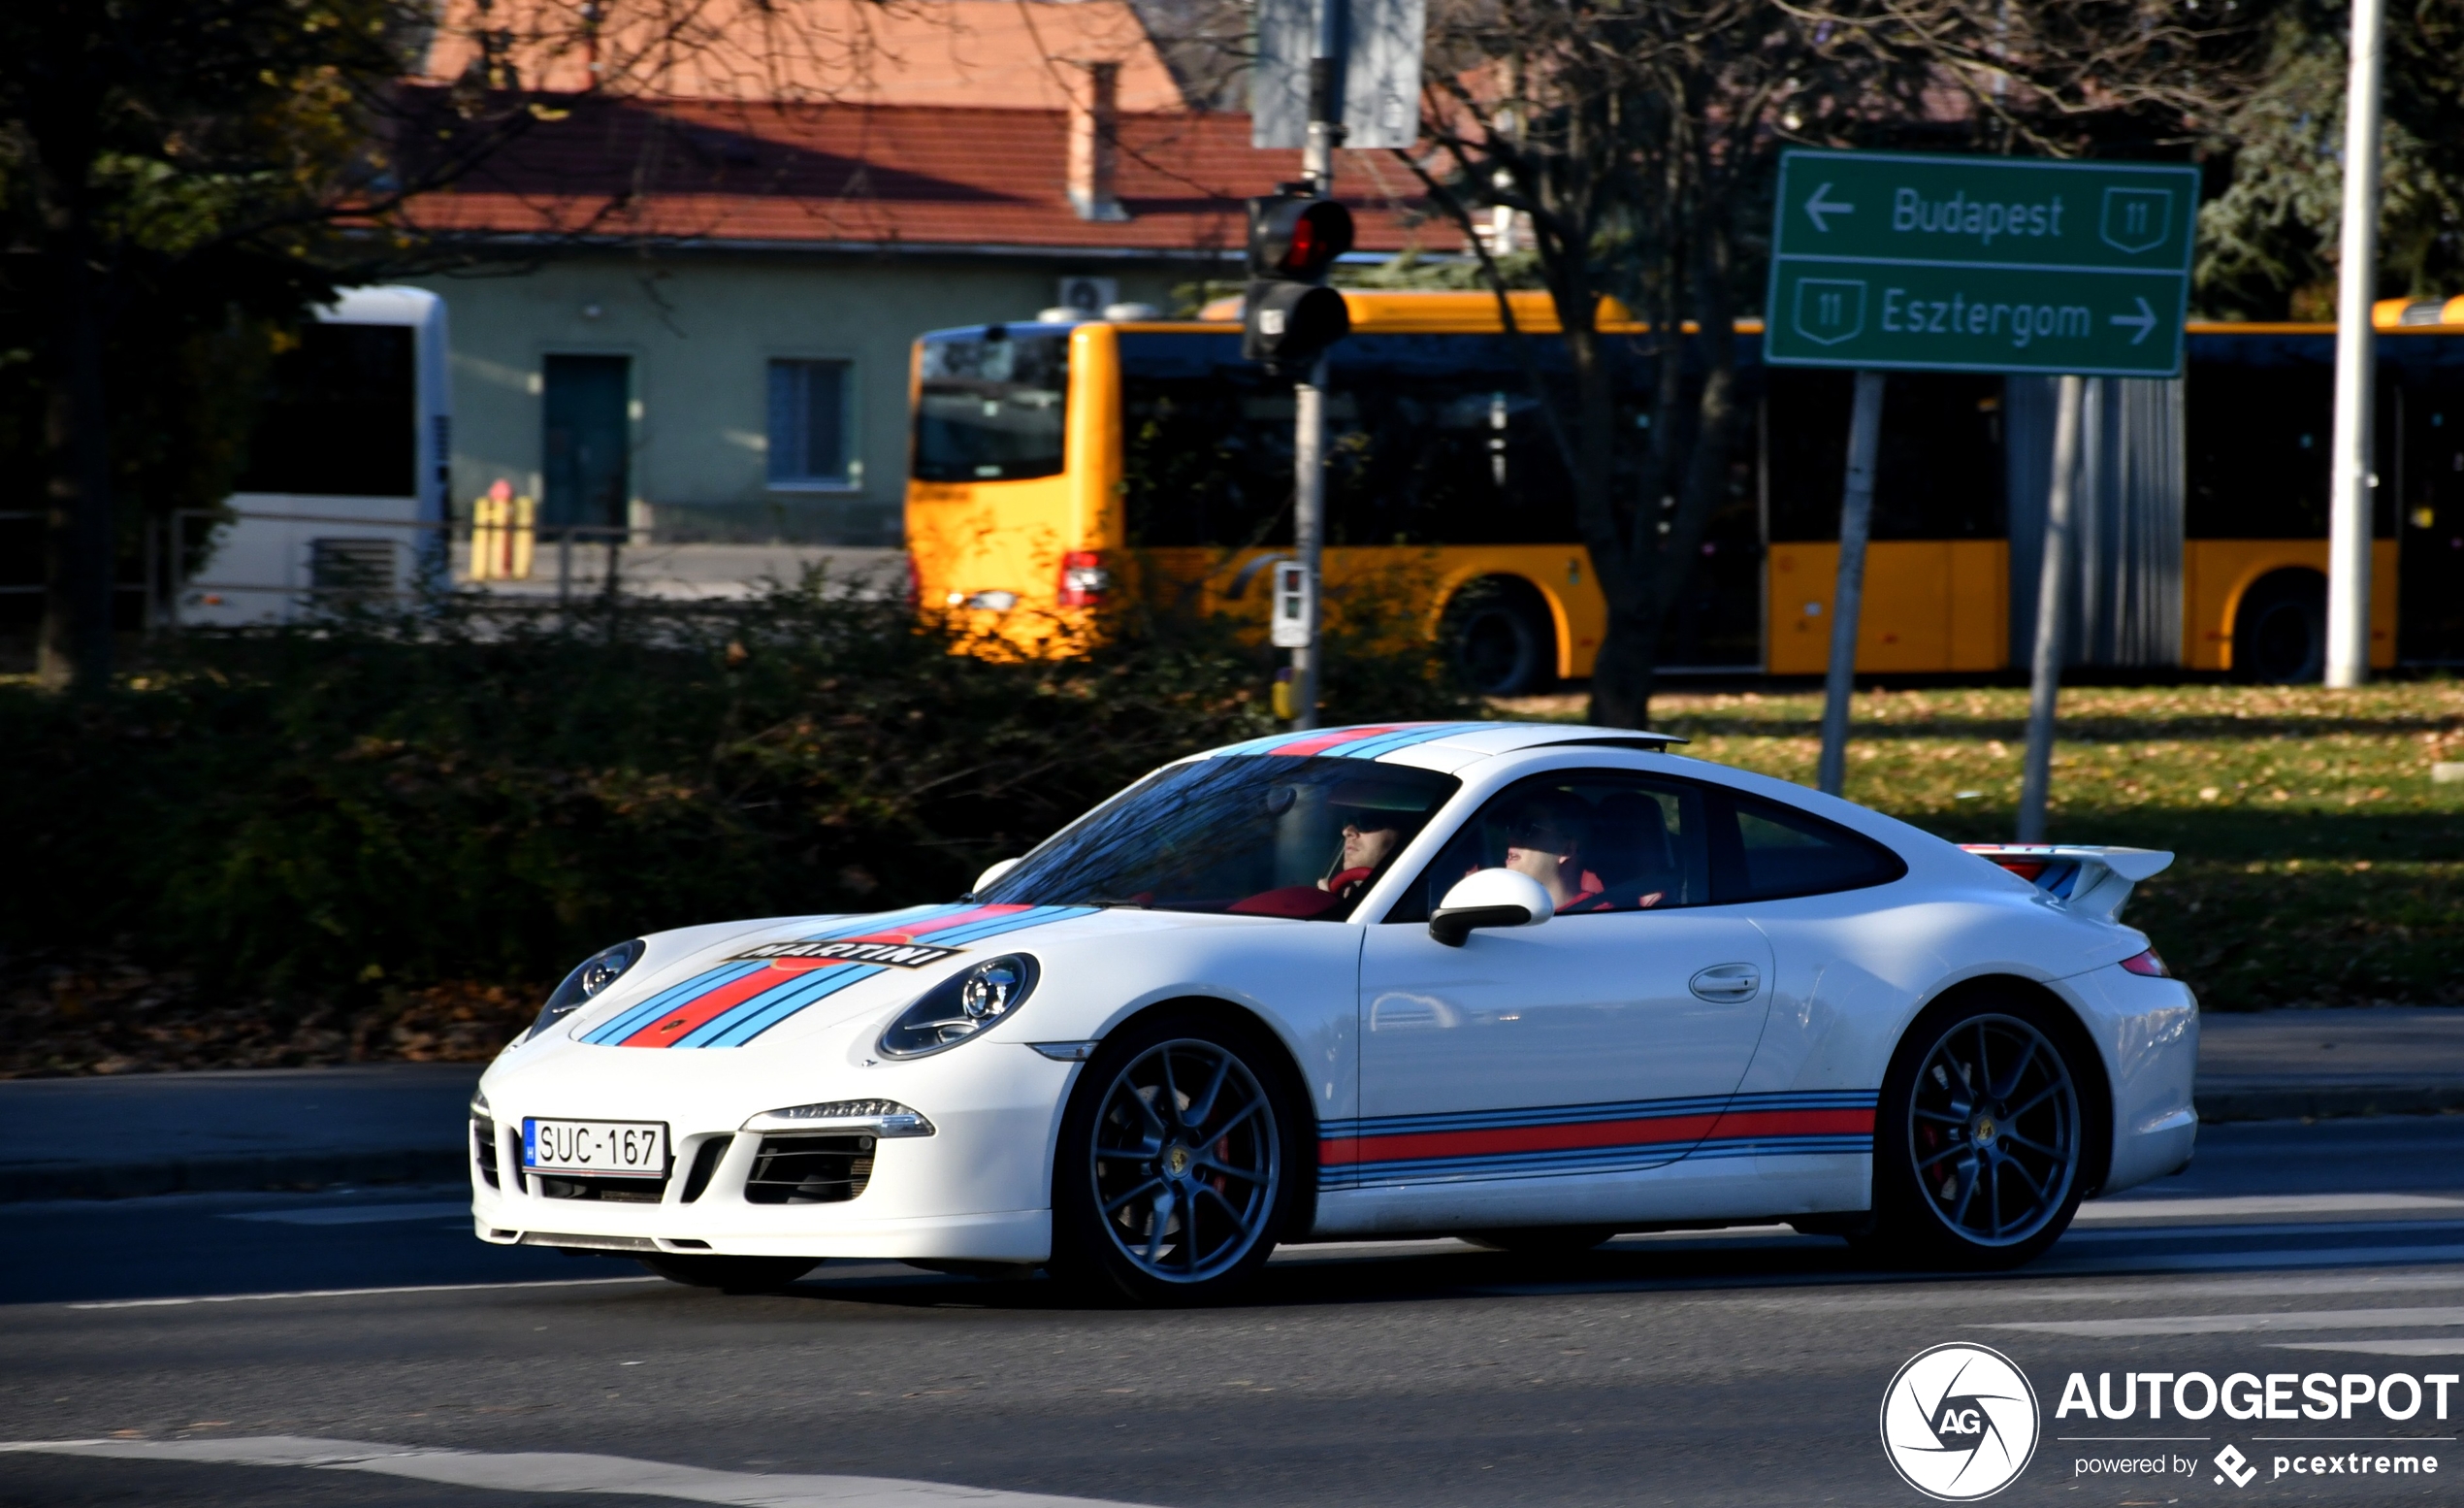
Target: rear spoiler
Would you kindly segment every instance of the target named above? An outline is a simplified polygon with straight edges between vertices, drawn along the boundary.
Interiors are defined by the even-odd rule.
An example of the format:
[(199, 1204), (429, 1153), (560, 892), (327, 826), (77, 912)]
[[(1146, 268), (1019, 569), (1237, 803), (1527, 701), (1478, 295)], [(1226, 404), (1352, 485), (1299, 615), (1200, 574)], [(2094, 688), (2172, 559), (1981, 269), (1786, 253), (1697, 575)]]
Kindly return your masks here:
[(2115, 921), (2136, 884), (2165, 869), (2174, 860), (2173, 852), (2128, 847), (2042, 844), (1966, 844), (1962, 848), (2032, 883), (2066, 909), (2098, 920)]

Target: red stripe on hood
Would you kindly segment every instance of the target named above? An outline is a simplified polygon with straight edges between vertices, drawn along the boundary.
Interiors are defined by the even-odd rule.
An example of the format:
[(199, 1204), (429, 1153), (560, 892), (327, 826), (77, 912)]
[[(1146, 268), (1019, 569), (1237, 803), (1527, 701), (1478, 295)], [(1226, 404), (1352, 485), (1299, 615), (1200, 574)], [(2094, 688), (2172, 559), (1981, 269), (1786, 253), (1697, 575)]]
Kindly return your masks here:
[(787, 982), (794, 975), (769, 968), (758, 968), (665, 1012), (615, 1045), (629, 1047), (661, 1048), (670, 1046), (695, 1029), (747, 1000)]
[(940, 932), (1013, 915), (1034, 908), (1026, 903), (999, 903), (974, 906), (946, 917), (927, 920), (909, 927), (831, 940), (863, 942), (901, 943), (913, 942)]

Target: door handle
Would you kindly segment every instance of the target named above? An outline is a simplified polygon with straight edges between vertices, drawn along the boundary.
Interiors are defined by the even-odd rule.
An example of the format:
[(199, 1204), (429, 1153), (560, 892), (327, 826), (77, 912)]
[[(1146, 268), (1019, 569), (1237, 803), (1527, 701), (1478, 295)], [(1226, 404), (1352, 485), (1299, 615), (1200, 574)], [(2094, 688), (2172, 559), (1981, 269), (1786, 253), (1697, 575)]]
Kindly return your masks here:
[(1760, 970), (1750, 964), (1734, 963), (1709, 967), (1697, 972), (1690, 981), (1691, 992), (1703, 1000), (1721, 1003), (1742, 1002), (1753, 999), (1760, 991)]

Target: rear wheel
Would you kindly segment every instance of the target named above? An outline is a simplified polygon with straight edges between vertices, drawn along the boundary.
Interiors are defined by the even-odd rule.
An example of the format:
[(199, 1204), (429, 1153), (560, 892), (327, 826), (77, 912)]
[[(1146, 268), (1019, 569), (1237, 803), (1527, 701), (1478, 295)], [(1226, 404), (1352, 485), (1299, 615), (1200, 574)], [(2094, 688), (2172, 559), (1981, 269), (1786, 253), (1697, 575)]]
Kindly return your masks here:
[(1557, 645), (1553, 618), (1529, 583), (1510, 577), (1485, 577), (1468, 584), (1447, 604), (1442, 635), (1446, 655), (1457, 678), (1467, 689), (1483, 696), (1515, 696), (1538, 690), (1554, 677)]
[(772, 1293), (788, 1287), (820, 1263), (818, 1259), (658, 1253), (637, 1258), (651, 1272), (677, 1284), (714, 1289), (732, 1294)]
[(2084, 1192), (2093, 1097), (2075, 1036), (2045, 1003), (2017, 996), (1975, 997), (1919, 1019), (1891, 1068), (1878, 1107), (1875, 1155), (1876, 1222), (1864, 1244), (1883, 1246), (1894, 1259), (1964, 1268), (2005, 1268), (2030, 1261), (2052, 1245), (2069, 1226)]
[(2311, 683), (2322, 679), (2325, 654), (2325, 582), (2316, 572), (2289, 569), (2264, 575), (2246, 592), (2234, 620), (2234, 669), (2237, 678), (2270, 684)]
[(1216, 1302), (1255, 1276), (1281, 1234), (1304, 1167), (1303, 1116), (1279, 1048), (1260, 1031), (1229, 1020), (1173, 1013), (1133, 1024), (1108, 1040), (1082, 1076), (1064, 1120), (1054, 1178), (1055, 1275), (1092, 1287), (1099, 1295), (1147, 1303)]

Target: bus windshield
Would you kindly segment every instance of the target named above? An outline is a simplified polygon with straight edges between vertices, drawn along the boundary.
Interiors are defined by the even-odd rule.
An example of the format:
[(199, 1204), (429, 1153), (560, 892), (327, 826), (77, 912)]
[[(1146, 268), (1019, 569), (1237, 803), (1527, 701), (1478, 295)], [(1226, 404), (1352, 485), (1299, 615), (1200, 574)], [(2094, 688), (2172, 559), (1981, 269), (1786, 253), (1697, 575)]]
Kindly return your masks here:
[(1340, 921), (1460, 784), (1454, 777), (1407, 767), (1368, 765), (1356, 759), (1236, 755), (1198, 760), (1168, 768), (1059, 834), (971, 899), (983, 903), (1092, 904)]
[(928, 337), (922, 343), (922, 375), (916, 421), (914, 475), (921, 480), (950, 482), (1027, 478), (1058, 475), (1064, 468), (1068, 332), (1014, 334), (998, 324), (981, 330)]

